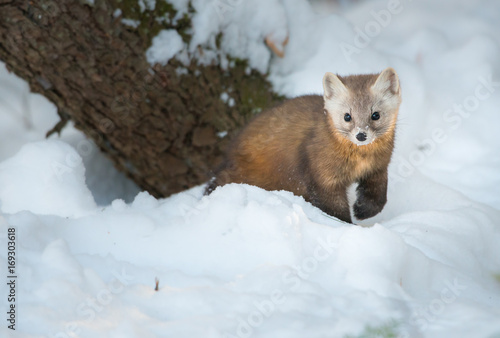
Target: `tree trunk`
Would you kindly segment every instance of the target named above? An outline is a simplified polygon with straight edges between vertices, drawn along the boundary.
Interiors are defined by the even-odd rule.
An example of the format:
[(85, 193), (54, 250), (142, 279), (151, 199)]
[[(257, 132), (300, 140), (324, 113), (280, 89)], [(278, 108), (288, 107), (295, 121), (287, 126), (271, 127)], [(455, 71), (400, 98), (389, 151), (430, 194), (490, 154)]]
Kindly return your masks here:
[[(113, 161), (118, 168), (126, 173), (142, 188), (160, 198), (206, 181), (219, 161), (229, 138), (253, 113), (279, 100), (264, 77), (255, 71), (247, 75), (245, 61), (236, 62), (236, 66), (224, 72), (217, 66), (200, 66), (193, 62), (187, 67), (174, 59), (164, 66), (148, 64), (144, 55), (153, 37), (160, 29), (175, 28), (187, 42), (190, 37), (185, 33), (190, 24), (188, 17), (178, 21), (175, 26), (156, 21), (157, 14), (175, 16), (174, 7), (156, 0), (156, 9), (140, 11), (136, 0), (95, 1), (92, 6), (83, 1), (59, 1), (53, 0), (31, 1), (0, 0), (0, 59), (6, 63), (8, 68), (29, 83), (32, 91), (41, 93), (57, 106), (61, 121), (53, 130), (60, 131), (66, 121), (70, 120), (96, 143)], [(124, 16), (138, 19), (139, 25), (136, 29), (122, 24), (118, 8)], [(227, 91), (235, 104), (228, 105), (220, 97)]]

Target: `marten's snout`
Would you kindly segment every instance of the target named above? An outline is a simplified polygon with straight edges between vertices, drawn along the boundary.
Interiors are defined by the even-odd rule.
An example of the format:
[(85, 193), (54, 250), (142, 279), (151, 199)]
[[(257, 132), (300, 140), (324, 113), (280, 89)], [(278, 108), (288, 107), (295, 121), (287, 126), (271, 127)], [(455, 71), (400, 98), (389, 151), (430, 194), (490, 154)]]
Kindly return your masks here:
[(356, 135), (356, 139), (361, 142), (365, 141), (367, 138), (367, 134), (364, 132), (360, 132)]

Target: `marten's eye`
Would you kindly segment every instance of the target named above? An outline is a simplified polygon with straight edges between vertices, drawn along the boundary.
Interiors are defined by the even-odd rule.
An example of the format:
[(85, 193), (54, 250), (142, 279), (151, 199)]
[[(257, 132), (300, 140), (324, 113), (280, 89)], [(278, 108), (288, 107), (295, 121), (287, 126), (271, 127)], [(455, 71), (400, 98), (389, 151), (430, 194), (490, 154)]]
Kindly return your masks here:
[(346, 122), (350, 122), (352, 119), (351, 115), (349, 113), (345, 113), (344, 118), (344, 119)]
[(374, 112), (373, 114), (372, 112), (371, 119), (373, 120), (377, 120), (381, 117), (380, 116), (379, 112)]

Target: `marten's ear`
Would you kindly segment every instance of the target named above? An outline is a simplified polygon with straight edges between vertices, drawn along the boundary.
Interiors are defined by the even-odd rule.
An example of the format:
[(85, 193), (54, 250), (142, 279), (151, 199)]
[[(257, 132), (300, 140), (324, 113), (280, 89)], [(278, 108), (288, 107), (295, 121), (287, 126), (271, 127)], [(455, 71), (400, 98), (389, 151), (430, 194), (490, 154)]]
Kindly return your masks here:
[(337, 97), (347, 92), (347, 88), (345, 86), (341, 81), (335, 74), (327, 72), (324, 76), (323, 80), (324, 96), (325, 100), (332, 99), (333, 97)]
[(389, 93), (394, 95), (401, 96), (401, 92), (400, 87), (399, 78), (396, 72), (392, 67), (388, 67), (378, 75), (377, 79), (372, 87), (376, 91), (383, 93)]

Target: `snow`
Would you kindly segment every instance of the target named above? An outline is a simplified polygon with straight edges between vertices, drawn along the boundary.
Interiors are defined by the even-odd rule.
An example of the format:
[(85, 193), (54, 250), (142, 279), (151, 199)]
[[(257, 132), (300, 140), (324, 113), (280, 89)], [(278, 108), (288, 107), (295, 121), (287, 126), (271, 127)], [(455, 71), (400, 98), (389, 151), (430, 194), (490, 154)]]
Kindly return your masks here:
[[(162, 200), (139, 190), (116, 171), (91, 142), (69, 124), (61, 133), (44, 140), (44, 134), (58, 122), (54, 107), (38, 95), (29, 93), (28, 85), (0, 67), (0, 239), (0, 259), (6, 263), (8, 227), (16, 230), (17, 315), (16, 334), (1, 324), (0, 336), (43, 337), (324, 337), (373, 336), (383, 328), (398, 337), (497, 337), (500, 333), (500, 156), (496, 127), (500, 122), (500, 45), (497, 1), (399, 1), (356, 1), (333, 7), (322, 1), (316, 8), (301, 0), (254, 2), (193, 0), (196, 17), (189, 57), (198, 58), (196, 44), (209, 51), (219, 30), (232, 30), (224, 40), (222, 54), (205, 53), (200, 62), (219, 61), (248, 54), (250, 67), (268, 73), (275, 89), (288, 96), (322, 92), (321, 77), (328, 71), (341, 74), (377, 72), (391, 65), (400, 75), (403, 96), (394, 155), (389, 170), (388, 204), (380, 214), (355, 226), (338, 221), (288, 191), (269, 192), (252, 186), (232, 184), (219, 188), (209, 196), (202, 196), (203, 185)], [(276, 57), (263, 42), (270, 35), (278, 46), (288, 36), (284, 58)], [(164, 60), (184, 53), (174, 48), (156, 55)], [(173, 2), (180, 11), (188, 11), (187, 0)], [(214, 4), (230, 5), (220, 18)], [(8, 295), (8, 284), (2, 283), (0, 294)], [(233, 91), (219, 98), (229, 104)], [(342, 52), (350, 44), (359, 52)], [(158, 42), (157, 51), (167, 47)], [(160, 291), (154, 291), (156, 277)]]
[(181, 37), (175, 29), (161, 30), (158, 35), (152, 39), (152, 46), (147, 50), (146, 55), (148, 62), (152, 64), (158, 63), (164, 65), (174, 56), (186, 47)]
[[(0, 163), (16, 155), (25, 144), (45, 139), (46, 132), (54, 127), (59, 120), (55, 106), (40, 95), (30, 93), (28, 84), (7, 71), (2, 63), (0, 65)], [(95, 144), (87, 139), (81, 132), (76, 130), (70, 122), (62, 131), (60, 138), (55, 133), (50, 139), (59, 139), (72, 146), (83, 160), (86, 176), (86, 184), (93, 194), (95, 201), (99, 204), (107, 204), (119, 197), (130, 202), (139, 191), (135, 184), (128, 180), (125, 175), (116, 171), (109, 160), (100, 152)], [(69, 168), (77, 161), (75, 156), (69, 156), (59, 163)], [(7, 181), (13, 179), (9, 176)], [(65, 169), (62, 165), (59, 169)], [(66, 153), (70, 154), (66, 148)]]
[(122, 18), (121, 21), (124, 25), (131, 26), (129, 27), (135, 28), (139, 27), (140, 23), (140, 21), (139, 20), (135, 20), (126, 18)]
[[(23, 146), (16, 155), (0, 163), (0, 196), (2, 212), (15, 213), (25, 210), (40, 214), (51, 214), (64, 217), (69, 216), (78, 217), (95, 209), (96, 205), (92, 196), (85, 183), (85, 170), (82, 159), (73, 147), (66, 143), (54, 140), (32, 143)], [(21, 195), (16, 192), (20, 191), (30, 191), (30, 195)], [(82, 192), (80, 196), (73, 194), (74, 189)]]
[(113, 17), (116, 18), (120, 17), (122, 14), (122, 10), (120, 9), (116, 9), (113, 13)]
[(227, 92), (223, 92), (220, 97), (220, 99), (230, 107), (233, 107), (235, 105), (235, 101), (234, 98), (230, 97), (228, 93)]
[[(278, 46), (283, 44), (288, 35), (285, 10), (279, 0), (256, 0), (252, 1), (234, 0), (229, 1), (221, 0), (193, 0), (191, 4), (195, 12), (192, 18), (192, 37), (188, 47), (188, 55), (178, 54), (178, 59), (185, 63), (194, 58), (201, 64), (209, 65), (215, 63), (225, 68), (229, 65), (228, 57), (247, 59), (251, 67), (265, 73), (268, 69), (271, 58), (271, 52), (262, 41), (267, 38)], [(176, 51), (177, 44), (172, 45), (153, 42), (146, 55), (161, 53), (165, 49), (171, 48)], [(171, 2), (178, 11), (177, 17), (181, 17), (189, 12), (188, 2), (184, 0), (176, 0)], [(216, 46), (217, 35), (223, 30), (220, 41), (220, 50)], [(154, 58), (147, 57), (151, 64), (165, 62)]]
[(156, 0), (138, 0), (139, 8), (140, 6), (141, 13), (145, 11), (146, 9), (150, 11), (153, 11), (155, 8), (156, 4)]

